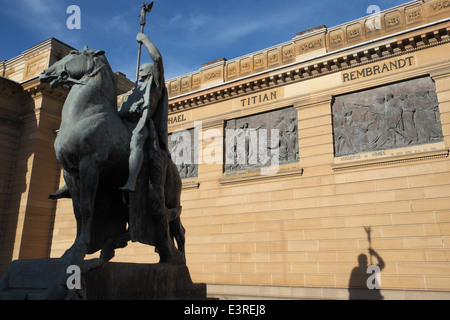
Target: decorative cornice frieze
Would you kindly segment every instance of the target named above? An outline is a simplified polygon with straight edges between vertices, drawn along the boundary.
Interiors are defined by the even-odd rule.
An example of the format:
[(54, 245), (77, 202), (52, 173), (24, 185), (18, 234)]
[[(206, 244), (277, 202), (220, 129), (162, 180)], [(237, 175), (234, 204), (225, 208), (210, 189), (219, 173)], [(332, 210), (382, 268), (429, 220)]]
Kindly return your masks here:
[(2, 96), (6, 97), (10, 99), (21, 99), (23, 92), (23, 90), (20, 84), (6, 78), (0, 77), (0, 96)]
[(61, 87), (55, 89), (51, 89), (49, 83), (40, 83), (39, 76), (29, 80), (21, 84), (24, 90), (24, 92), (33, 98), (38, 97), (43, 95), (52, 97), (61, 101), (64, 102), (70, 90), (66, 90)]
[(390, 41), (384, 40), (382, 44), (373, 41), (373, 47), (362, 46), (360, 50), (355, 52), (355, 48), (348, 48), (337, 56), (334, 51), (322, 56), (322, 61), (317, 60), (321, 57), (309, 59), (305, 62), (296, 62), (273, 71), (250, 76), (246, 79), (237, 79), (212, 88), (206, 88), (169, 99), (169, 112), (175, 112), (182, 111), (238, 97), (249, 93), (253, 93), (288, 84), (307, 80), (358, 67), (418, 51), (445, 44), (450, 42), (450, 27), (448, 23), (437, 25), (433, 31), (426, 30), (421, 33), (419, 29), (412, 35), (407, 33), (407, 37), (392, 37)]

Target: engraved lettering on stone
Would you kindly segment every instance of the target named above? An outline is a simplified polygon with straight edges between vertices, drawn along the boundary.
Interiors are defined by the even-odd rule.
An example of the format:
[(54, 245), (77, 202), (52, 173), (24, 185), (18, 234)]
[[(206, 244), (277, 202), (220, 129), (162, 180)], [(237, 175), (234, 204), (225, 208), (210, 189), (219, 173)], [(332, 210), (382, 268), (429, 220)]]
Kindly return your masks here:
[(222, 71), (219, 70), (215, 71), (205, 74), (205, 79), (206, 81), (213, 80), (220, 77), (221, 76), (221, 72)]
[(292, 58), (294, 55), (293, 50), (291, 49), (288, 50), (284, 52), (284, 57), (287, 58)]
[(186, 79), (182, 81), (182, 89), (187, 90), (185, 89), (189, 89), (190, 85), (190, 80), (188, 79)]
[(414, 56), (410, 56), (408, 57), (400, 58), (393, 61), (384, 62), (383, 64), (372, 65), (367, 67), (357, 69), (352, 71), (346, 72), (342, 74), (343, 82), (347, 82), (357, 80), (359, 79), (373, 76), (403, 69), (404, 68), (410, 67), (414, 65)]
[(446, 0), (444, 1), (440, 1), (433, 4), (432, 3), (432, 7), (433, 11), (439, 11), (443, 9), (446, 9), (450, 7), (450, 0)]
[(348, 33), (349, 38), (352, 39), (360, 36), (361, 34), (361, 33), (360, 29), (353, 29), (355, 30), (350, 30)]
[(335, 44), (339, 43), (343, 41), (342, 36), (341, 34), (337, 34), (339, 35), (335, 35), (331, 36), (331, 41), (334, 45)]
[(261, 67), (264, 65), (264, 58), (262, 57), (258, 57), (254, 59), (254, 63), (256, 68)]
[(311, 50), (316, 50), (314, 49), (321, 48), (322, 46), (322, 39), (318, 39), (316, 40), (302, 45), (301, 44), (299, 49), (301, 53), (303, 53), (307, 52)]
[(392, 27), (398, 25), (400, 22), (400, 17), (398, 16), (393, 16), (391, 17), (386, 17), (386, 24), (388, 27)]
[(200, 77), (194, 77), (193, 80), (193, 86), (199, 86), (201, 84), (201, 80)]
[(344, 156), (366, 152), (384, 150), (424, 144), (443, 141), (443, 136), (438, 103), (435, 85), (431, 78), (427, 77), (403, 82), (361, 92), (336, 97), (333, 106), (333, 120), (335, 157)]
[(420, 9), (410, 12), (407, 14), (408, 18), (413, 19), (419, 18), (421, 15), (421, 10)]
[(171, 84), (171, 90), (174, 91), (178, 91), (179, 87), (177, 82), (175, 82)]
[(279, 59), (278, 53), (274, 53), (270, 55), (269, 54), (269, 59), (270, 63), (277, 63)]
[(417, 20), (421, 18), (421, 8), (417, 8), (417, 9), (410, 11), (408, 11), (407, 10), (406, 15), (408, 22), (411, 21)]
[(242, 62), (241, 68), (243, 72), (248, 72), (249, 70), (250, 72), (251, 66), (249, 62), (244, 62), (243, 64)]
[(234, 64), (232, 67), (231, 65), (228, 69), (230, 77), (231, 76), (236, 74), (237, 72), (237, 68)]

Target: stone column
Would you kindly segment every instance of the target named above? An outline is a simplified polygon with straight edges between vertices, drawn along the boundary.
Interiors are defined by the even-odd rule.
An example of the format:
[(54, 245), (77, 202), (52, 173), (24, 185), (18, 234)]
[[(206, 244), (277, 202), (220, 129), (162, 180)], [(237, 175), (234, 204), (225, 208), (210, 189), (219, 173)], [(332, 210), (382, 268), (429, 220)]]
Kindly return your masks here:
[(430, 75), (435, 82), (439, 106), (440, 115), (443, 133), (446, 148), (450, 148), (450, 142), (448, 138), (450, 134), (450, 117), (448, 116), (450, 112), (450, 66), (445, 68), (439, 69), (431, 72)]
[(298, 113), (299, 149), (300, 164), (307, 174), (308, 167), (327, 166), (333, 163), (334, 152), (333, 141), (332, 112), (331, 108), (332, 104), (332, 95), (327, 95), (303, 100), (296, 102), (294, 106)]

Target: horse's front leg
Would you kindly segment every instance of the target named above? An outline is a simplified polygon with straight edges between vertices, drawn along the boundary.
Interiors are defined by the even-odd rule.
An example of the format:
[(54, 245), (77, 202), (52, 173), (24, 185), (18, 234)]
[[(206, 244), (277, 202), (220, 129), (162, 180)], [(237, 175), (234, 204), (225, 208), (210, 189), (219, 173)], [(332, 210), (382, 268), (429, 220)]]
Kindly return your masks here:
[(95, 161), (89, 158), (84, 158), (80, 164), (80, 206), (83, 228), (80, 237), (82, 242), (86, 247), (86, 251), (91, 244), (91, 240), (93, 220), (95, 202), (99, 181), (99, 171)]
[(61, 258), (65, 259), (74, 260), (70, 257), (74, 256), (77, 249), (78, 240), (81, 233), (82, 228), (82, 224), (81, 213), (79, 204), (80, 196), (79, 191), (80, 193), (80, 188), (78, 176), (73, 175), (64, 170), (63, 174), (66, 184), (70, 191), (72, 199), (72, 203), (75, 217), (76, 221), (76, 237), (74, 242), (71, 247), (67, 250)]
[(75, 243), (71, 250), (69, 259), (71, 263), (80, 266), (91, 245), (94, 209), (95, 200), (99, 181), (99, 171), (97, 166), (94, 161), (89, 158), (83, 158), (80, 164), (79, 171), (79, 199), (78, 204), (80, 225), (79, 232)]

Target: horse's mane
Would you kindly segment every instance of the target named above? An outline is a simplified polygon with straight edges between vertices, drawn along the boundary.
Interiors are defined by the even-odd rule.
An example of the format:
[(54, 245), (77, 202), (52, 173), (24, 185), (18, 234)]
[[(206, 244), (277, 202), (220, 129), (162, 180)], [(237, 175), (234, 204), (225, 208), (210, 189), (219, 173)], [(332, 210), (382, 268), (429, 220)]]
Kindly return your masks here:
[(114, 85), (114, 88), (116, 88), (117, 81), (113, 71), (107, 58), (106, 59), (106, 55), (99, 55), (101, 56), (97, 56), (96, 59), (100, 59), (104, 64), (107, 69), (108, 72), (107, 72), (109, 76), (110, 76), (112, 81)]
[(102, 64), (105, 69), (106, 67), (106, 72), (104, 74), (108, 77), (111, 82), (111, 84), (112, 88), (108, 88), (113, 90), (114, 94), (114, 101), (110, 101), (112, 102), (114, 107), (117, 107), (117, 82), (116, 77), (107, 59), (105, 54), (95, 56), (93, 60), (94, 60), (95, 66), (97, 68), (102, 66)]

